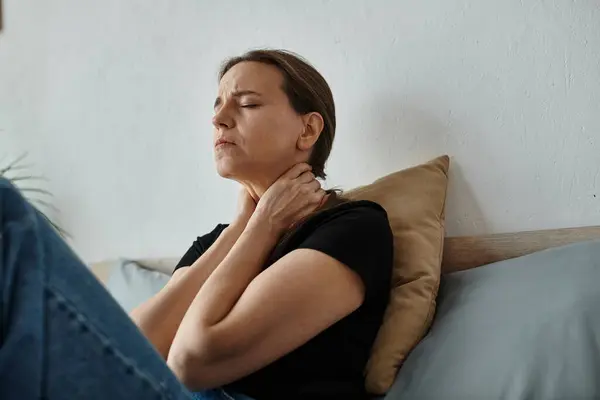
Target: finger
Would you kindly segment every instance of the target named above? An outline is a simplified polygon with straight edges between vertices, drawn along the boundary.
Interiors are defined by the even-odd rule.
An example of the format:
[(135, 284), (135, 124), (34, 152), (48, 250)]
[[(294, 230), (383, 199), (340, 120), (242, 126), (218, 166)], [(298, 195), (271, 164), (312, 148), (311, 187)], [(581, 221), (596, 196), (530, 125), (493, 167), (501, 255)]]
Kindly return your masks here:
[(318, 180), (314, 179), (313, 180), (303, 185), (306, 187), (307, 192), (312, 193), (317, 192), (320, 188), (321, 190), (321, 184)]
[(298, 178), (299, 176), (305, 172), (310, 171), (313, 167), (306, 163), (300, 163), (295, 165), (282, 175), (282, 178), (286, 178), (290, 180)]
[(323, 189), (319, 189), (314, 193), (316, 193), (316, 197), (318, 201), (319, 205), (324, 199), (326, 195), (327, 197), (327, 192)]
[(306, 198), (306, 202), (305, 204), (310, 207), (319, 206), (323, 200), (326, 195), (326, 194), (325, 190), (318, 188), (310, 193)]
[(313, 181), (315, 181), (315, 176), (311, 171), (307, 171), (303, 173), (297, 178), (296, 177), (296, 181), (301, 184), (307, 184)]
[(326, 194), (325, 190), (320, 190), (309, 197), (309, 201), (302, 209), (297, 216), (298, 219), (302, 219), (307, 217), (316, 211), (323, 201)]

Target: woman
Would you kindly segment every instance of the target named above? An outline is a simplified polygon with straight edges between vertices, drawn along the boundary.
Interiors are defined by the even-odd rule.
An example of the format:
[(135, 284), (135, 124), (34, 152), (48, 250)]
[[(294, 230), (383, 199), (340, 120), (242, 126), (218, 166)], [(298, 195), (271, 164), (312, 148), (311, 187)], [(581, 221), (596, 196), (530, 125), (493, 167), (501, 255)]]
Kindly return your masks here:
[(392, 236), (385, 211), (377, 203), (342, 201), (332, 192), (324, 192), (316, 178), (324, 178), (324, 166), (332, 146), (335, 129), (334, 101), (326, 81), (314, 68), (293, 53), (277, 50), (257, 50), (227, 61), (221, 70), (213, 120), (216, 168), (220, 175), (241, 183), (237, 216), (230, 225), (219, 225), (210, 233), (197, 239), (179, 263), (170, 281), (162, 291), (132, 312), (133, 325), (50, 228), (6, 182), (2, 182), (2, 330), (0, 354), (0, 385), (4, 398), (95, 398), (300, 399), (366, 399), (363, 372), (388, 300), (392, 260)]

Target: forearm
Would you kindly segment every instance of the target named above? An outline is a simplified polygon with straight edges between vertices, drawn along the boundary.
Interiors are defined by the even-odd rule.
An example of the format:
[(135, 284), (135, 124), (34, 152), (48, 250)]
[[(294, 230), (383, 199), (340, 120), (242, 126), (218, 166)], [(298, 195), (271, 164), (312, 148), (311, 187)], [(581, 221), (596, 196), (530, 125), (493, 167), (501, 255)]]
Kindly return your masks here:
[(265, 262), (275, 245), (279, 236), (267, 228), (253, 224), (249, 224), (231, 250), (197, 294), (189, 308), (174, 339), (171, 352), (168, 359), (169, 365), (176, 370), (185, 370), (184, 365), (189, 361), (189, 357), (211, 358), (209, 354), (217, 354), (221, 351), (214, 346), (214, 327), (229, 314), (250, 283), (261, 271)]
[(235, 223), (225, 229), (214, 244), (191, 266), (177, 276), (173, 277), (159, 293), (132, 311), (130, 316), (142, 332), (157, 349), (162, 356), (166, 358), (178, 328), (187, 310), (202, 286), (217, 267), (225, 258), (243, 231), (243, 224)]
[(231, 250), (195, 297), (190, 307), (190, 319), (194, 324), (199, 323), (204, 327), (209, 327), (216, 324), (226, 317), (242, 295), (249, 284), (261, 271), (267, 258), (273, 249), (278, 239), (279, 235), (272, 231), (265, 224), (248, 224)]

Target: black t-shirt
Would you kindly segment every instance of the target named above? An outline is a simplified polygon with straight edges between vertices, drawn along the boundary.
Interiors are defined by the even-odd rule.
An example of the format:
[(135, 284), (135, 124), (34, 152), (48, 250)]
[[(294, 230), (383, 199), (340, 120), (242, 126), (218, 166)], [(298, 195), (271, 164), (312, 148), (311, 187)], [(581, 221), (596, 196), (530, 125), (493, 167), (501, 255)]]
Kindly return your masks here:
[[(382, 321), (389, 297), (393, 256), (393, 239), (386, 212), (378, 204), (367, 201), (353, 201), (343, 203), (316, 213), (282, 238), (273, 251), (264, 268), (268, 267), (291, 251), (302, 248), (314, 249), (333, 257), (353, 270), (362, 278), (365, 286), (365, 298), (361, 307), (298, 348), (256, 372), (229, 384), (227, 388), (260, 400), (327, 399), (366, 399), (363, 373), (374, 341)], [(178, 264), (177, 268), (192, 265), (228, 225), (218, 225), (212, 232), (197, 239)]]

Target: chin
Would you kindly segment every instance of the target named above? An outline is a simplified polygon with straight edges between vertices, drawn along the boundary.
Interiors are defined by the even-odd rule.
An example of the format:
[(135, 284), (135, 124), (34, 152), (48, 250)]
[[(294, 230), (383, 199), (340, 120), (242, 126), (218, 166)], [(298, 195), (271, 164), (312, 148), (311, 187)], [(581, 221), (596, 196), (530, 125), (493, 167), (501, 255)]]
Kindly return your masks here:
[(217, 164), (216, 170), (219, 176), (223, 177), (221, 178), (231, 179), (233, 175), (232, 172), (225, 168), (220, 168)]
[(238, 168), (235, 167), (235, 165), (231, 165), (231, 163), (227, 162), (224, 160), (218, 160), (216, 163), (216, 170), (219, 175), (224, 178), (229, 179), (236, 180), (236, 178), (239, 174)]

